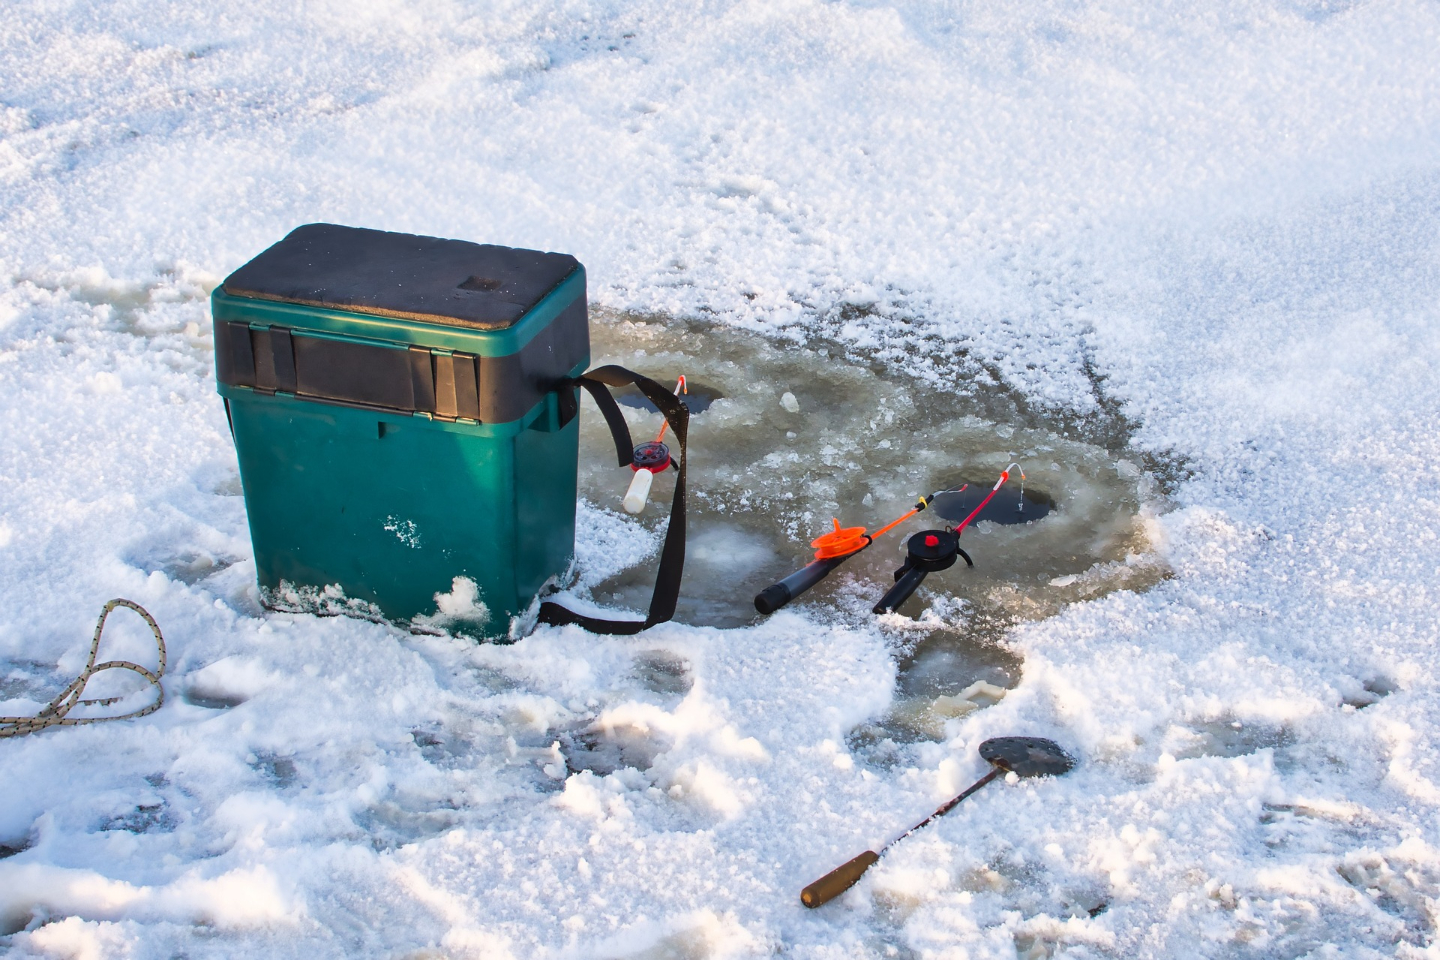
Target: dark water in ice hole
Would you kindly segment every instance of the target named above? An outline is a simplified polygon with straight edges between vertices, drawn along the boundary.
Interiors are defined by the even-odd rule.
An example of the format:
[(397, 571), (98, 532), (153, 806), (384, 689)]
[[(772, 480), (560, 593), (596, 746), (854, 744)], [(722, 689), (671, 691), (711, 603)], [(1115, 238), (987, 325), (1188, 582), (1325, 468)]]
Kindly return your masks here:
[[(689, 546), (677, 621), (730, 628), (758, 622), (753, 595), (811, 560), (810, 540), (832, 528), (832, 519), (874, 530), (909, 510), (917, 496), (969, 481), (964, 501), (940, 510), (948, 515), (977, 504), (1010, 461), (1019, 461), (1027, 477), (1022, 498), (1018, 472), (961, 540), (976, 563), (933, 574), (899, 612), (881, 621), (893, 638), (900, 669), (896, 708), (887, 720), (861, 737), (902, 740), (940, 735), (945, 720), (971, 708), (956, 696), (978, 681), (1006, 689), (1018, 681), (1020, 660), (1001, 640), (1011, 624), (1050, 616), (1067, 604), (1119, 589), (1145, 589), (1166, 575), (1149, 550), (1140, 507), (1160, 497), (1140, 468), (1095, 446), (1045, 431), (986, 419), (982, 403), (957, 394), (945, 395), (860, 361), (847, 363), (833, 348), (780, 344), (752, 334), (674, 320), (598, 313), (592, 328), (592, 364), (619, 363), (669, 385), (683, 372), (691, 385)], [(909, 535), (944, 522), (934, 509), (904, 523), (792, 605), (843, 622), (874, 619), (869, 609), (891, 583)], [(616, 467), (608, 430), (587, 401), (581, 436), (581, 496), (618, 513), (630, 472)], [(654, 577), (653, 559), (592, 587), (594, 600), (641, 611), (647, 608)], [(652, 439), (662, 419), (637, 392), (620, 398), (636, 442)], [(658, 531), (668, 515), (674, 473), (658, 476), (641, 522)], [(988, 705), (997, 691), (971, 690), (971, 703)]]

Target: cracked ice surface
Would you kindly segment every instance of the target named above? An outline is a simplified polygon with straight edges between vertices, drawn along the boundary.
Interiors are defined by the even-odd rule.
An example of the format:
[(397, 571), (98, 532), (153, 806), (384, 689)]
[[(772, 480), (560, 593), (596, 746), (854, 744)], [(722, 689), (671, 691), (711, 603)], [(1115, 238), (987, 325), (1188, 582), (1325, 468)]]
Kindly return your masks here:
[[(143, 720), (0, 741), (0, 943), (13, 956), (807, 957), (876, 956), (1415, 956), (1433, 952), (1440, 878), (1437, 664), (1440, 287), (1440, 13), (1424, 2), (1039, 3), (612, 3), (69, 3), (15, 0), (0, 28), (0, 713), (33, 710), (79, 669), (98, 606), (123, 594), (153, 611), (172, 645), (167, 706)], [(963, 712), (881, 764), (859, 752), (852, 732), (884, 717), (901, 685), (894, 628), (815, 605), (738, 628), (672, 625), (622, 641), (549, 628), (506, 649), (403, 634), (377, 623), (265, 613), (258, 605), (233, 453), (212, 384), (206, 293), (227, 272), (298, 224), (315, 219), (567, 251), (587, 264), (593, 302), (619, 312), (694, 318), (771, 337), (776, 351), (821, 341), (988, 408), (987, 420), (1070, 433), (1129, 462), (1180, 464), (1150, 540), (1172, 576), (1147, 591), (1097, 594), (1004, 634), (1019, 680), (994, 706)], [(1063, 781), (997, 784), (888, 855), (852, 893), (819, 912), (798, 906), (801, 885), (921, 816), (976, 777), (978, 740), (1006, 732), (1052, 736), (1082, 759)], [(650, 531), (586, 507), (579, 551), (594, 584), (654, 550)], [(111, 657), (145, 657), (144, 631), (117, 620)]]

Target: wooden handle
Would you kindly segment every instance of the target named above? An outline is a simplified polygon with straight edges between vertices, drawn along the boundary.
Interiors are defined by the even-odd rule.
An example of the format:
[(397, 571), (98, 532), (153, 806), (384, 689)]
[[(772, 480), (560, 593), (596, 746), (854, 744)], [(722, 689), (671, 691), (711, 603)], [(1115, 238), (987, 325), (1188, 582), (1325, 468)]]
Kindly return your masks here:
[(801, 901), (806, 907), (815, 908), (827, 903), (847, 890), (856, 883), (867, 869), (880, 858), (875, 852), (868, 850), (804, 888), (801, 894)]

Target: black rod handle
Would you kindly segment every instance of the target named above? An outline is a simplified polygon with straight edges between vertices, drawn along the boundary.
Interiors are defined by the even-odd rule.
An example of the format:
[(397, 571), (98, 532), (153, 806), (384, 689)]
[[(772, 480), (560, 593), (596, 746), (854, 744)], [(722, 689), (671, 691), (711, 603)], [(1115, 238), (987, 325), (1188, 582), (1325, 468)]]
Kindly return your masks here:
[(882, 614), (893, 611), (903, 604), (913, 593), (923, 581), (927, 575), (928, 571), (912, 567), (900, 577), (897, 581), (873, 608), (873, 613)]
[(755, 597), (755, 606), (758, 612), (768, 615), (779, 609), (798, 597), (823, 579), (846, 560), (859, 550), (837, 557), (814, 561), (764, 590)]

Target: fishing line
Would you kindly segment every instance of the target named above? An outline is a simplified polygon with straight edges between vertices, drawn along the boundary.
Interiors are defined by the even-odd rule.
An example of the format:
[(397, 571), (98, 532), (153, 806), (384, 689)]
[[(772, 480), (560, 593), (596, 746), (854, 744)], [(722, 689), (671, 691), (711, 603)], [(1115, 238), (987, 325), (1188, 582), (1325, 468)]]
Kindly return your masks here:
[[(668, 421), (663, 421), (654, 441), (637, 445), (633, 453), (631, 467), (634, 475), (622, 500), (622, 507), (632, 515), (641, 513), (646, 505), (655, 475), (670, 467), (672, 462), (668, 446), (662, 442), (668, 426)], [(688, 392), (686, 377), (681, 375), (673, 392), (676, 397)]]

